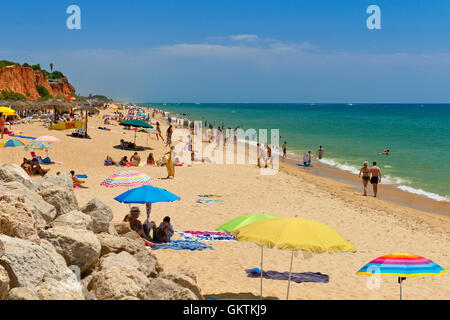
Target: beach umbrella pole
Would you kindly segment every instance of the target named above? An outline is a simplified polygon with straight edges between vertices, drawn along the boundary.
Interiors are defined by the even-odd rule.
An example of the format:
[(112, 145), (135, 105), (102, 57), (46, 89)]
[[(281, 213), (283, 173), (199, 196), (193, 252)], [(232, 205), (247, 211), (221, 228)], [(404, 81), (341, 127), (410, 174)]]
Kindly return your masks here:
[(402, 283), (406, 278), (399, 277), (398, 280), (400, 287), (400, 300), (402, 300)]
[(286, 300), (290, 299), (289, 298), (290, 285), (291, 279), (292, 269), (294, 253), (294, 250), (292, 250), (291, 259), (289, 275), (288, 284), (287, 295)]
[(263, 300), (263, 252), (264, 246), (261, 245), (261, 268), (260, 285), (260, 299)]

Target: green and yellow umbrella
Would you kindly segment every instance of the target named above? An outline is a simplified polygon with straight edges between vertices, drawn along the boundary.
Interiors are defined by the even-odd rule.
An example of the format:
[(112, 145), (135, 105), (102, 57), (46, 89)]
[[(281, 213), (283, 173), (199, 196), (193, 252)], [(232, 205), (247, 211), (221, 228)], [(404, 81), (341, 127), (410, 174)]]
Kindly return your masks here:
[(332, 253), (345, 252), (355, 252), (356, 248), (333, 229), (322, 223), (317, 221), (301, 218), (284, 217), (280, 218), (265, 219), (250, 224), (244, 227), (234, 230), (233, 233), (238, 241), (249, 241), (258, 243), (261, 247), (261, 299), (262, 297), (263, 256), (263, 247), (273, 248), (277, 247), (282, 250), (288, 250), (292, 251), (287, 294), (287, 300), (289, 297), (289, 293), (294, 251), (305, 251), (319, 254), (326, 252)]
[(18, 147), (25, 146), (25, 145), (22, 141), (14, 139), (10, 139), (10, 140), (5, 141), (1, 143), (0, 144), (0, 148)]
[(243, 215), (229, 221), (216, 229), (216, 231), (220, 231), (228, 233), (230, 233), (234, 230), (241, 228), (257, 221), (263, 220), (266, 219), (277, 218), (274, 216), (263, 213), (259, 214), (255, 214)]

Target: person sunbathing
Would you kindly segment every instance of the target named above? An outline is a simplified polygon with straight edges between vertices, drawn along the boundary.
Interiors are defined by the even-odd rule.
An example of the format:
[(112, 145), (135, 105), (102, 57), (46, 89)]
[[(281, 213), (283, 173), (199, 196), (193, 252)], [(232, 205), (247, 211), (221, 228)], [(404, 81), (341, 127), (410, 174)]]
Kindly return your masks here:
[(50, 170), (45, 170), (41, 168), (41, 167), (37, 162), (36, 158), (34, 158), (31, 160), (30, 167), (30, 171), (31, 175), (36, 175), (45, 176), (48, 172)]
[(150, 153), (147, 159), (147, 165), (151, 166), (155, 166), (155, 162), (153, 154), (154, 153)]
[(133, 156), (130, 159), (131, 162), (133, 166), (139, 167), (138, 166), (140, 165), (141, 159), (137, 152), (135, 152)]
[(128, 160), (127, 156), (125, 156), (121, 159), (120, 164), (122, 166), (126, 166), (128, 162)]
[(30, 164), (30, 161), (28, 159), (24, 158), (23, 159), (23, 163), (22, 161), (21, 168), (29, 175), (31, 175), (30, 166), (31, 168)]
[(124, 222), (129, 222), (130, 226), (131, 229), (137, 233), (141, 237), (147, 240), (150, 240), (147, 236), (144, 230), (144, 227), (141, 221), (139, 220), (140, 210), (138, 207), (132, 207), (129, 214), (124, 218)]
[(71, 173), (73, 182), (73, 188), (78, 188), (87, 189), (88, 187), (82, 185), (86, 182), (82, 181), (80, 181), (75, 175), (75, 171), (72, 170), (70, 173)]
[(116, 165), (116, 164), (115, 160), (114, 162), (111, 156), (107, 155), (105, 162), (105, 165)]

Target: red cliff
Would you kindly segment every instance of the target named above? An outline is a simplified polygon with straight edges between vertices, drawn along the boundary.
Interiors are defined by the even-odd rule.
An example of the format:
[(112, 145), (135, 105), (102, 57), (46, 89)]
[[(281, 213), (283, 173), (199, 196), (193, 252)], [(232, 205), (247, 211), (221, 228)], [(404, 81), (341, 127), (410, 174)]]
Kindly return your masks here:
[(36, 100), (40, 97), (36, 89), (36, 85), (41, 85), (48, 89), (51, 95), (55, 96), (59, 94), (64, 95), (69, 95), (75, 92), (75, 88), (70, 84), (66, 78), (61, 79), (59, 82), (49, 82), (41, 71), (35, 71), (29, 67), (21, 67), (14, 65), (0, 68), (0, 92), (3, 90), (19, 93), (32, 100)]

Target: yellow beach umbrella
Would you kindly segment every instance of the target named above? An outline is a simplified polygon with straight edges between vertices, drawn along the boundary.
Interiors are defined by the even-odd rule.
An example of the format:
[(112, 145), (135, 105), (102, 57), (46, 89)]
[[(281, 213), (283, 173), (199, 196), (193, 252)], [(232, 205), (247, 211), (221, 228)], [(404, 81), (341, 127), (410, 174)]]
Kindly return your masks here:
[(353, 252), (357, 250), (353, 245), (334, 230), (326, 225), (317, 221), (301, 218), (284, 217), (286, 218), (277, 218), (261, 220), (248, 225), (239, 229), (232, 231), (238, 241), (249, 241), (258, 243), (262, 246), (261, 257), (261, 299), (262, 297), (263, 256), (263, 246), (270, 248), (277, 247), (282, 250), (291, 250), (292, 252), (287, 293), (287, 300), (289, 295), (290, 284), (294, 251), (305, 251), (319, 254), (326, 252), (332, 253), (345, 252)]
[(17, 116), (20, 120), (21, 118), (17, 115), (15, 110), (8, 107), (6, 107), (2, 106), (1, 108), (0, 106), (0, 113), (7, 116)]

